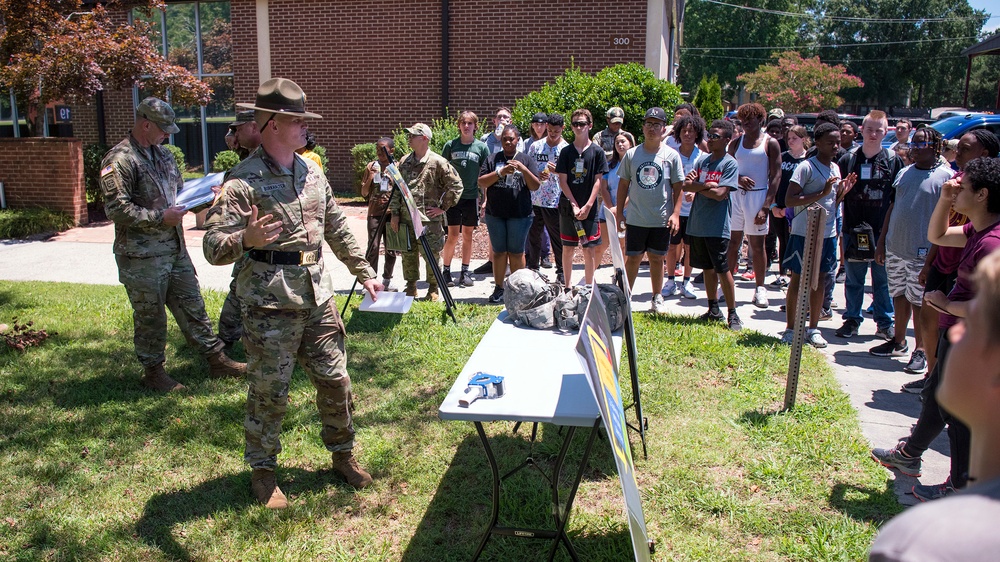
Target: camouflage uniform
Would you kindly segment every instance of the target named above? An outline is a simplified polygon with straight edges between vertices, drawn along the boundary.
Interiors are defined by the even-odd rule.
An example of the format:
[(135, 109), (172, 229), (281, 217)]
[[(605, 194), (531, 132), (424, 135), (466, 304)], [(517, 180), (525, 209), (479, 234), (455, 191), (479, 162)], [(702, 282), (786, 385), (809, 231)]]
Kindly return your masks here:
[[(228, 345), (240, 340), (243, 334), (242, 317), (242, 306), (237, 291), (237, 279), (241, 270), (245, 267), (248, 258), (242, 257), (235, 262), (231, 275), (232, 279), (230, 284), (228, 293), (220, 311), (218, 330), (219, 337)], [(206, 221), (211, 215), (221, 212), (221, 207), (213, 207), (206, 216)], [(229, 180), (228, 172), (223, 181)], [(244, 155), (241, 160), (247, 159)]]
[(213, 332), (207, 315), (194, 268), (185, 246), (182, 225), (167, 226), (162, 223), (164, 210), (174, 205), (177, 193), (183, 186), (182, 177), (170, 152), (158, 144), (144, 149), (131, 135), (109, 151), (102, 162), (101, 181), (107, 215), (115, 224), (115, 238), (113, 249), (119, 270), (119, 279), (124, 285), (133, 309), (134, 344), (137, 357), (144, 367), (152, 367), (165, 361), (167, 322), (165, 307), (169, 308), (187, 341), (207, 357), (221, 350), (223, 343)]
[(325, 239), (337, 256), (362, 283), (375, 277), (333, 196), (330, 185), (319, 167), (296, 155), (292, 171), (274, 163), (261, 146), (231, 171), (219, 201), (220, 211), (207, 220), (203, 248), (208, 262), (215, 264), (233, 263), (244, 255), (243, 234), (253, 205), (258, 206), (260, 216), (271, 214), (284, 225), (277, 239), (262, 250), (291, 251), (320, 251), (319, 259), (313, 265), (274, 265), (249, 259), (237, 278), (236, 291), (243, 304), (244, 340), (248, 357), (247, 377), (249, 386), (245, 424), (245, 459), (253, 469), (274, 469), (281, 447), (279, 437), (282, 420), (286, 411), (289, 382), (297, 359), (317, 391), (316, 401), (322, 424), (321, 437), (327, 449), (334, 452), (350, 451), (353, 446), (351, 383), (346, 368), (343, 324), (336, 309), (332, 277), (326, 273), (321, 251)]
[[(446, 215), (442, 214), (432, 219), (426, 216), (426, 208), (437, 207), (445, 211), (457, 203), (463, 191), (463, 185), (459, 174), (447, 160), (429, 149), (422, 159), (417, 159), (412, 152), (406, 155), (400, 162), (398, 168), (409, 189), (418, 208), (425, 231), (425, 236), (435, 260), (440, 268), (440, 255), (444, 245)], [(419, 255), (421, 246), (414, 236), (412, 227), (410, 233), (412, 251), (402, 253), (403, 275), (407, 283), (416, 282), (419, 278)], [(411, 224), (411, 218), (402, 201), (403, 197), (394, 197), (390, 203), (390, 211), (395, 216), (401, 216), (400, 223)], [(426, 266), (427, 280), (433, 288), (437, 286), (429, 262)]]

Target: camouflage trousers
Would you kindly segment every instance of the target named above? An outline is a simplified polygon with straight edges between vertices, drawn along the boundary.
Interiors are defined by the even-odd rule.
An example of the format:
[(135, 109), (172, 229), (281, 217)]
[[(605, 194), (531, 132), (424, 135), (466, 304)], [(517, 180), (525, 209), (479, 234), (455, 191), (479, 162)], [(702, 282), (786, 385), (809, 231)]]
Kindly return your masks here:
[(164, 363), (167, 332), (166, 308), (170, 310), (187, 342), (205, 355), (210, 355), (222, 349), (223, 343), (214, 333), (206, 311), (194, 267), (186, 250), (175, 254), (164, 256), (138, 258), (116, 255), (119, 272), (119, 279), (124, 285), (133, 310), (134, 336), (134, 348), (139, 361), (145, 368)]
[(241, 260), (234, 265), (232, 279), (227, 296), (223, 304), (220, 314), (218, 328), (218, 334), (221, 339), (228, 344), (241, 340), (243, 333), (241, 305), (241, 300), (236, 293), (237, 277), (245, 262)]
[(327, 449), (332, 452), (352, 450), (354, 438), (351, 384), (346, 368), (345, 330), (334, 299), (330, 298), (319, 307), (303, 309), (274, 309), (255, 307), (244, 307), (244, 343), (247, 355), (247, 378), (249, 385), (245, 424), (245, 460), (252, 468), (275, 469), (277, 455), (281, 452), (280, 433), (282, 421), (287, 409), (289, 386), (296, 360), (300, 363), (316, 390), (316, 403), (322, 425), (321, 438)]
[[(412, 251), (402, 253), (403, 276), (407, 282), (419, 280), (419, 257), (422, 252), (422, 245), (415, 237), (411, 228), (410, 233)], [(443, 221), (431, 221), (424, 224), (425, 229), (424, 233), (434, 259), (437, 263), (439, 268), (441, 267), (441, 253), (444, 247), (445, 231)], [(431, 266), (427, 263), (425, 268), (427, 281), (432, 285), (437, 285)]]

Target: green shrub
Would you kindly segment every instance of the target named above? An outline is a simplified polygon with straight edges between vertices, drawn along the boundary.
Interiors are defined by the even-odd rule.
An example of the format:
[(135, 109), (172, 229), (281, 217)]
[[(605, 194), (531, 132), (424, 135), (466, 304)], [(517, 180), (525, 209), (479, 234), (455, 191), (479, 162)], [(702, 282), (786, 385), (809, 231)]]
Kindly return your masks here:
[(96, 143), (87, 145), (83, 149), (85, 190), (88, 203), (97, 203), (99, 204), (103, 202), (103, 196), (100, 184), (100, 173), (102, 160), (109, 149), (107, 145)]
[(325, 174), (328, 173), (328, 159), (326, 155), (326, 148), (318, 144), (311, 150), (319, 156), (322, 164), (322, 168)]
[(236, 165), (240, 161), (240, 157), (235, 151), (225, 150), (216, 154), (212, 164), (212, 168), (213, 172), (227, 172)]
[(74, 219), (67, 214), (43, 208), (28, 208), (26, 209), (10, 209), (0, 210), (0, 239), (23, 238), (37, 234), (63, 231), (75, 226)]
[(712, 75), (711, 79), (707, 79), (703, 76), (699, 85), (696, 93), (692, 102), (698, 109), (706, 123), (710, 125), (713, 120), (724, 118), (725, 110), (721, 100), (722, 93), (721, 86), (716, 75)]
[(186, 159), (182, 149), (174, 145), (170, 144), (163, 145), (172, 155), (179, 170), (183, 173), (187, 170)]

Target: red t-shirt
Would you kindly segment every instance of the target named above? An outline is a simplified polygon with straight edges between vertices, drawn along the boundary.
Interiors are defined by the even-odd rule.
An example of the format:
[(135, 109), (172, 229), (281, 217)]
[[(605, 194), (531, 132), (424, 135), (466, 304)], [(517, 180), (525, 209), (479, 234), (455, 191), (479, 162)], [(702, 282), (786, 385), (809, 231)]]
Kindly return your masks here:
[[(976, 232), (971, 222), (964, 225), (962, 230), (968, 239), (961, 255), (961, 259), (957, 271), (957, 277), (954, 285), (948, 296), (949, 301), (962, 302), (971, 300), (975, 295), (974, 288), (971, 278), (977, 264), (988, 255), (1000, 247), (1000, 220), (980, 232)], [(945, 329), (957, 323), (957, 318), (949, 314), (941, 314), (939, 320), (939, 327)]]
[[(963, 252), (962, 248), (939, 246), (935, 259), (932, 264), (934, 268), (942, 273), (949, 274), (956, 271), (962, 258)], [(967, 217), (951, 209), (949, 212), (949, 226), (960, 226), (965, 225), (968, 221)], [(960, 181), (963, 174), (960, 170), (952, 178)]]

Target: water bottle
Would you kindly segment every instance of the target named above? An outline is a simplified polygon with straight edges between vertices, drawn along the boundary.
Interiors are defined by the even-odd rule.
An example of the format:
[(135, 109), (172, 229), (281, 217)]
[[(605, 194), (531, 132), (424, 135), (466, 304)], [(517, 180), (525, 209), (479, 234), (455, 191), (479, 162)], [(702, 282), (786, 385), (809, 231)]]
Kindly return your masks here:
[(576, 230), (579, 239), (583, 241), (586, 237), (586, 232), (582, 223), (582, 221), (578, 220), (574, 220), (574, 226)]

